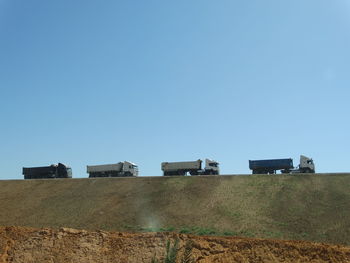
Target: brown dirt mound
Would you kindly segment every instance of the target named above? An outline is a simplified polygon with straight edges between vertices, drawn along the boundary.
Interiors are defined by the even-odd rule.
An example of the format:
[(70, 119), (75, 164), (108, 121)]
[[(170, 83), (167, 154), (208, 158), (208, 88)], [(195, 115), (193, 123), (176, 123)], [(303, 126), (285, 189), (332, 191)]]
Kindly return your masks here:
[(16, 226), (40, 228), (55, 228), (66, 227), (78, 229), (129, 232), (151, 231), (156, 232), (165, 230), (195, 234), (212, 233), (216, 235), (228, 234), (238, 236), (287, 240), (302, 240), (337, 244), (350, 245), (350, 174), (315, 174), (285, 175), (220, 176), (200, 176), (117, 178), (105, 178), (22, 180), (0, 181), (0, 211), (7, 211), (0, 214), (0, 226)]
[(150, 263), (154, 255), (161, 260), (165, 253), (165, 248), (167, 240), (179, 239), (180, 256), (183, 252), (185, 243), (189, 240), (193, 241), (193, 261), (202, 263), (213, 262), (320, 262), (350, 262), (350, 247), (300, 241), (286, 241), (231, 237), (218, 237), (198, 236), (170, 233), (130, 233), (78, 230), (69, 228), (53, 229), (40, 229), (16, 227), (0, 227), (0, 263), (15, 262), (35, 263), (46, 262), (55, 263), (66, 262), (92, 262), (96, 263), (109, 262), (145, 262)]

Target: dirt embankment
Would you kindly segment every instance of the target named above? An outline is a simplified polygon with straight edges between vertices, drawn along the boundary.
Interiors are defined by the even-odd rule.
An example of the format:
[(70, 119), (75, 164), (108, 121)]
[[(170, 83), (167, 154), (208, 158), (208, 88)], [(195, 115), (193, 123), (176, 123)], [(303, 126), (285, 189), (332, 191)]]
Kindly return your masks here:
[(0, 181), (0, 211), (7, 211), (0, 214), (0, 226), (18, 226), (40, 228), (55, 228), (66, 227), (79, 229), (129, 232), (150, 231), (173, 231), (196, 234), (210, 233), (218, 235), (227, 235), (288, 240), (304, 240), (337, 244), (350, 245), (350, 174), (303, 174), (292, 175), (216, 176), (175, 177), (103, 178), (86, 179), (26, 180)]
[(190, 239), (194, 242), (192, 256), (195, 262), (205, 263), (214, 262), (318, 262), (350, 262), (350, 247), (300, 241), (287, 241), (229, 237), (217, 237), (195, 236), (171, 233), (140, 233), (134, 234), (130, 233), (78, 230), (67, 228), (62, 228), (58, 230), (50, 229), (40, 229), (16, 227), (0, 227), (0, 263), (10, 262), (19, 263), (33, 263), (50, 262), (55, 263), (84, 262), (88, 263), (117, 262), (151, 262), (153, 256), (161, 260), (165, 253), (165, 248), (167, 240), (179, 239), (179, 257), (183, 252), (185, 243)]

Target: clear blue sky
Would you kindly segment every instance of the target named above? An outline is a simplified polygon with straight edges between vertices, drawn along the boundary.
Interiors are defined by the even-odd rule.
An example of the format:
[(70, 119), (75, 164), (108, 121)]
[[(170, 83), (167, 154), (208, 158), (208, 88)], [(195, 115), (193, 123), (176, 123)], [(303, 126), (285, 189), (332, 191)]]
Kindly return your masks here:
[(112, 163), (128, 159), (139, 165), (141, 175), (161, 175), (160, 162), (166, 161), (194, 160), (207, 157), (220, 161), (222, 173), (249, 173), (248, 159), (292, 158), (297, 165), (300, 153), (314, 158), (317, 172), (335, 172), (350, 171), (350, 105), (350, 0), (292, 0), (210, 1), (206, 0), (180, 1), (111, 1), (69, 0), (52, 1), (0, 0), (0, 118), (1, 122), (0, 179), (20, 179), (22, 166), (38, 166), (61, 162), (72, 166), (74, 177), (87, 177), (85, 165)]

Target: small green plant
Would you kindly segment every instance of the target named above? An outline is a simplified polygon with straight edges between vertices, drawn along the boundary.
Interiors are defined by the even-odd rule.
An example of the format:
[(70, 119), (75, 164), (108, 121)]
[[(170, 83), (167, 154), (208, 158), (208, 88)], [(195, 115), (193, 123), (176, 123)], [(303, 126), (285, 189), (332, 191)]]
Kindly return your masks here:
[(158, 263), (160, 262), (156, 259), (155, 255), (154, 255), (151, 261), (151, 263)]
[(306, 238), (308, 235), (308, 233), (304, 232), (300, 235), (304, 238)]
[(217, 232), (211, 229), (201, 228), (199, 228), (196, 232), (196, 234), (201, 235), (215, 235), (216, 233)]
[(179, 231), (179, 232), (183, 234), (188, 234), (193, 232), (191, 230), (187, 228), (184, 228)]
[(179, 240), (177, 238), (172, 246), (170, 240), (167, 241), (166, 248), (166, 254), (165, 258), (164, 263), (176, 263), (177, 256), (178, 250), (178, 244)]
[[(164, 258), (164, 263), (176, 263), (179, 249), (178, 247), (179, 241), (177, 238), (172, 246), (170, 240), (167, 241), (166, 246), (166, 254)], [(180, 260), (181, 263), (193, 263), (195, 262), (192, 257), (193, 242), (190, 240), (188, 240), (185, 245), (184, 250), (183, 256)], [(159, 262), (154, 255), (151, 261), (151, 263), (159, 263)]]
[(237, 235), (233, 232), (229, 231), (226, 231), (222, 234), (225, 236), (232, 236)]
[(171, 232), (175, 231), (175, 227), (166, 227), (164, 228), (163, 228), (158, 229), (162, 232)]

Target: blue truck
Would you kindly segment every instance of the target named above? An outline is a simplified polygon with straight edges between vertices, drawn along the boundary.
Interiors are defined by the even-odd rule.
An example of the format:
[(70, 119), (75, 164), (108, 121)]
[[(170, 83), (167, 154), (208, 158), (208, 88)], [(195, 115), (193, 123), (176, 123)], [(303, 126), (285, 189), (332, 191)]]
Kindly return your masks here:
[(249, 167), (252, 171), (253, 174), (276, 174), (277, 171), (281, 171), (281, 173), (315, 173), (315, 166), (312, 159), (302, 155), (300, 157), (300, 164), (294, 169), (293, 163), (293, 159), (290, 158), (280, 159), (254, 160), (249, 160)]

